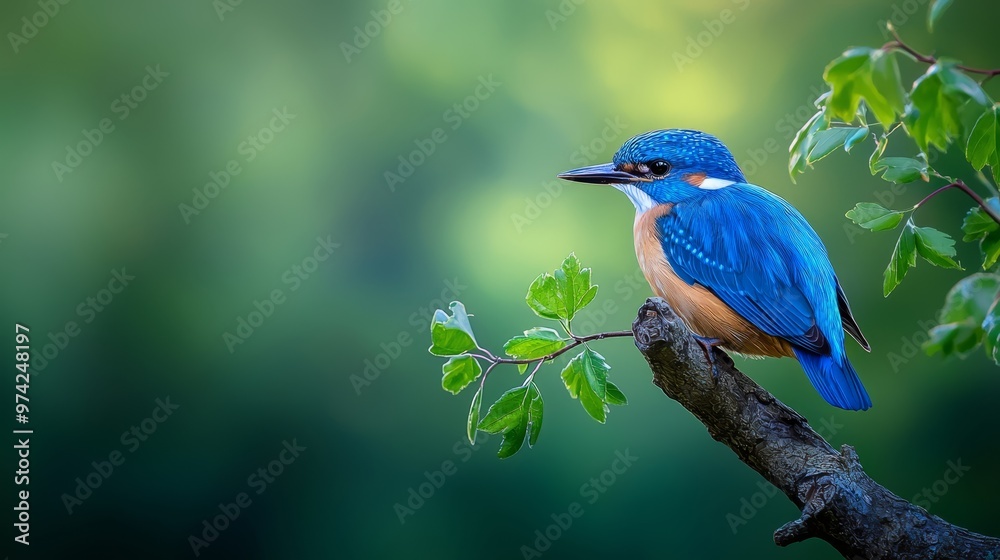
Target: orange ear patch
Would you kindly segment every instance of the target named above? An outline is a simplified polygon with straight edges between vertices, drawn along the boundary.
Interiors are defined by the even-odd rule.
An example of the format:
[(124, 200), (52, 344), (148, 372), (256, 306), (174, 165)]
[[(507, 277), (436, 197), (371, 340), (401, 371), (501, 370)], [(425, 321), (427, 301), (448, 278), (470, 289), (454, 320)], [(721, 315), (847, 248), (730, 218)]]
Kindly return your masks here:
[(682, 178), (684, 181), (696, 187), (700, 187), (706, 178), (707, 174), (703, 172), (698, 173), (691, 173), (685, 174)]

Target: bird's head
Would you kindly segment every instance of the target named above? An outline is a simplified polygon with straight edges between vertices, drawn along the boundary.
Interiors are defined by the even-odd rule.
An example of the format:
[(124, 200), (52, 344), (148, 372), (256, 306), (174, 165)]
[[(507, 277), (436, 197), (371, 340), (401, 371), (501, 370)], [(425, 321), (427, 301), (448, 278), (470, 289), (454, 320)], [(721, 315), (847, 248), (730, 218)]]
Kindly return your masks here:
[(652, 131), (629, 139), (614, 156), (612, 163), (591, 166), (561, 173), (558, 178), (579, 182), (611, 185), (627, 194), (640, 213), (660, 204), (681, 202), (704, 195), (709, 191), (719, 189), (746, 180), (730, 152), (722, 142), (713, 136), (699, 131), (678, 129)]

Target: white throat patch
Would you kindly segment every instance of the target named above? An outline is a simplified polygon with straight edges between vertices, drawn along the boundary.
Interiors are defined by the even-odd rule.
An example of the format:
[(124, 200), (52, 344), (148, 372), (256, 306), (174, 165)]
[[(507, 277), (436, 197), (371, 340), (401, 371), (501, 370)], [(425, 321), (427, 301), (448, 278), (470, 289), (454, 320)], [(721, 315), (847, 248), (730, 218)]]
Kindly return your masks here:
[(641, 214), (655, 207), (657, 204), (648, 194), (638, 187), (632, 184), (613, 184), (612, 186), (626, 194), (635, 206), (637, 214)]

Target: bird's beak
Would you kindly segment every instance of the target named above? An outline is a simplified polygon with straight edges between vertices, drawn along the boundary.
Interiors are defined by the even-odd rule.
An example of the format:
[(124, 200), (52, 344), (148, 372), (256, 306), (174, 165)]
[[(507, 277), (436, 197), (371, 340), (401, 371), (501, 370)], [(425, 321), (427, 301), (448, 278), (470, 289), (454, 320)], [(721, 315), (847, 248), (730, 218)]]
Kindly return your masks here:
[(643, 181), (644, 182), (649, 180), (644, 177), (639, 177), (627, 172), (616, 169), (612, 163), (590, 166), (569, 171), (559, 174), (558, 178), (577, 182), (595, 184), (625, 184)]

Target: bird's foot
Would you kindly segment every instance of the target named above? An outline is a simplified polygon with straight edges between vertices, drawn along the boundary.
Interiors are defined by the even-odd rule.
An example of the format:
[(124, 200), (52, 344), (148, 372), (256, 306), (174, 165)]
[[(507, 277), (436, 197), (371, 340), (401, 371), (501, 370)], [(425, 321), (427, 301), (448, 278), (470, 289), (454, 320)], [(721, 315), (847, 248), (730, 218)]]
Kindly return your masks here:
[(713, 382), (718, 382), (718, 372), (717, 361), (715, 360), (714, 349), (722, 344), (721, 340), (716, 338), (704, 337), (697, 335), (693, 335), (693, 338), (697, 341), (704, 351), (707, 360), (711, 366)]

